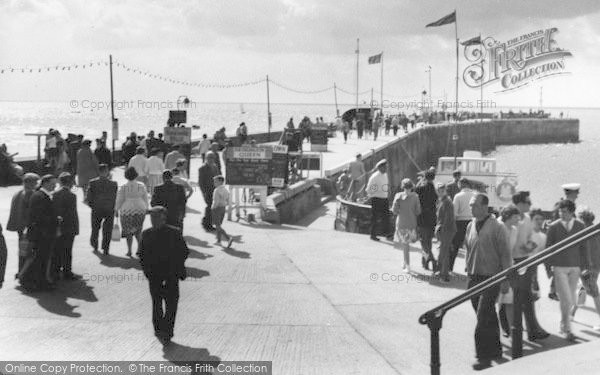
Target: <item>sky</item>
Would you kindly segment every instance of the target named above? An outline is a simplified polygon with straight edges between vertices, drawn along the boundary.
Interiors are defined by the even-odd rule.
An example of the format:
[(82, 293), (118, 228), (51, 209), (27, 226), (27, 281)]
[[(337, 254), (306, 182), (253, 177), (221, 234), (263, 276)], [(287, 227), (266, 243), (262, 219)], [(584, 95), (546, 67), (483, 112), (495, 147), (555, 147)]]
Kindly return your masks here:
[[(269, 95), (273, 103), (334, 103), (334, 90), (310, 94), (293, 92), (282, 87), (303, 91), (319, 91), (337, 85), (337, 98), (340, 103), (354, 103), (356, 87), (356, 46), (359, 37), (359, 92), (374, 90), (375, 99), (379, 100), (381, 65), (367, 65), (367, 57), (383, 51), (384, 99), (389, 103), (421, 100), (421, 92), (429, 89), (427, 68), (431, 66), (432, 98), (454, 100), (456, 67), (454, 25), (429, 28), (424, 26), (456, 10), (459, 39), (465, 40), (480, 34), (502, 42), (539, 29), (558, 28), (555, 39), (559, 47), (572, 52), (572, 57), (565, 59), (565, 69), (569, 74), (540, 80), (508, 93), (497, 93), (499, 85), (485, 87), (483, 97), (493, 105), (539, 107), (541, 89), (544, 107), (596, 107), (600, 89), (600, 1), (594, 0), (467, 0), (371, 1), (295, 0), (162, 0), (0, 0), (0, 70), (0, 101), (26, 101), (110, 100), (109, 70), (105, 63), (111, 53), (115, 63), (123, 64), (130, 70), (114, 65), (114, 100), (175, 100), (182, 94), (197, 102), (267, 102), (266, 75), (270, 76)], [(221, 85), (262, 81), (245, 87), (225, 88), (185, 86), (132, 73), (134, 69), (183, 81)], [(459, 67), (459, 101), (475, 101), (480, 98), (480, 91), (463, 85), (461, 76), (467, 64), (461, 48)], [(79, 65), (77, 69), (36, 72), (38, 68), (70, 66)], [(12, 68), (36, 68), (35, 73), (8, 72)], [(370, 100), (369, 92), (360, 96), (361, 102)], [(95, 65), (82, 70), (80, 64), (91, 62)]]

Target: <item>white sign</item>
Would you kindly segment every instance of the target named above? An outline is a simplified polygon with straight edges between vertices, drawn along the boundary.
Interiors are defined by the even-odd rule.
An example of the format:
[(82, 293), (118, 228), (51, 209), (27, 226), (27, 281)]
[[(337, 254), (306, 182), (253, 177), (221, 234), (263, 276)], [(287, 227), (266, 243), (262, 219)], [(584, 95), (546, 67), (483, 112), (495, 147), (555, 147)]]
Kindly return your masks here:
[(165, 142), (174, 145), (183, 144), (187, 144), (191, 143), (191, 128), (179, 127), (164, 127), (164, 134)]
[(283, 187), (284, 185), (284, 179), (282, 178), (273, 178), (272, 177), (271, 186), (276, 187)]
[(265, 149), (250, 149), (246, 148), (244, 149), (238, 148), (240, 149), (234, 149), (233, 154), (233, 158), (240, 159), (268, 159), (267, 154)]

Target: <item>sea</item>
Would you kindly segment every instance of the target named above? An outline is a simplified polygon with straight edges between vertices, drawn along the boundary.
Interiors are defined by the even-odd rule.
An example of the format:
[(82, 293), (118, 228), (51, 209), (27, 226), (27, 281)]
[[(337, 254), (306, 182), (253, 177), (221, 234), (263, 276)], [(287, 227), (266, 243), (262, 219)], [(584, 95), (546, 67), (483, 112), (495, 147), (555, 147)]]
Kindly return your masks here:
[[(600, 108), (543, 108), (555, 118), (562, 112), (564, 117), (580, 119), (580, 143), (506, 146), (500, 146), (488, 155), (497, 159), (497, 170), (517, 173), (520, 190), (530, 190), (534, 206), (549, 210), (562, 195), (561, 185), (570, 182), (580, 183), (582, 187), (577, 203), (580, 209), (585, 206), (600, 214), (599, 174), (600, 146)], [(64, 136), (69, 133), (82, 134), (87, 138), (94, 139), (101, 136), (102, 131), (107, 131), (111, 139), (111, 113), (106, 103), (64, 102), (6, 102), (0, 102), (0, 144), (6, 143), (10, 153), (18, 152), (17, 158), (35, 156), (37, 151), (36, 137), (23, 135), (27, 133), (45, 133), (50, 128), (59, 129)], [(212, 136), (216, 130), (225, 127), (227, 135), (233, 135), (240, 122), (245, 122), (250, 133), (266, 132), (268, 128), (268, 109), (265, 103), (192, 103), (186, 108), (188, 125), (197, 125), (199, 129), (192, 129), (192, 139), (200, 138), (204, 133)], [(140, 103), (121, 102), (115, 109), (115, 117), (119, 119), (118, 145), (132, 132), (145, 135), (149, 130), (162, 131), (168, 118), (168, 110), (175, 109), (173, 103), (156, 101)], [(296, 125), (306, 115), (314, 121), (316, 117), (322, 117), (326, 122), (333, 121), (336, 115), (336, 106), (331, 104), (271, 104), (272, 131), (281, 130), (292, 116)], [(340, 113), (355, 107), (351, 104), (340, 104), (337, 108)], [(510, 109), (528, 112), (528, 108), (496, 108), (506, 112)]]

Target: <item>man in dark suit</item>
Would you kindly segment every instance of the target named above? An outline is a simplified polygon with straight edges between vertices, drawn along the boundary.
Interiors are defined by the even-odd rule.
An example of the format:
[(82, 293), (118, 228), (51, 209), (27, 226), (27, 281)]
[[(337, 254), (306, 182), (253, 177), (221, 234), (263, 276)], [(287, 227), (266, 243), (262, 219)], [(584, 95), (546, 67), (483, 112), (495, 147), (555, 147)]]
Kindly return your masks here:
[[(167, 209), (160, 206), (154, 206), (149, 210), (151, 219), (152, 227), (143, 231), (141, 241), (137, 255), (140, 261), (144, 273), (149, 282), (150, 293), (152, 298), (153, 310), (152, 318), (155, 335), (163, 345), (167, 345), (173, 336), (179, 296), (179, 280), (184, 280), (186, 276), (185, 264), (189, 251), (180, 230), (166, 224), (167, 218)], [(165, 305), (163, 310), (163, 300)]]
[(183, 220), (185, 212), (186, 202), (186, 196), (184, 187), (180, 185), (176, 184), (172, 181), (173, 176), (171, 170), (165, 170), (162, 175), (163, 179), (163, 184), (156, 187), (151, 200), (151, 206), (163, 206), (167, 211), (166, 224), (177, 227), (181, 230), (183, 230)]
[(25, 262), (19, 277), (21, 285), (26, 289), (32, 291), (42, 289), (48, 289), (53, 286), (48, 277), (48, 268), (52, 251), (57, 235), (57, 231), (59, 223), (59, 218), (54, 209), (52, 198), (53, 191), (56, 185), (56, 178), (52, 175), (44, 175), (41, 180), (41, 187), (31, 196), (30, 207), (29, 222), (27, 230), (27, 236), (32, 245), (33, 250), (31, 255)]
[(214, 177), (220, 174), (215, 161), (215, 153), (207, 153), (205, 163), (198, 169), (198, 184), (202, 192), (206, 204), (204, 216), (202, 220), (202, 226), (206, 231), (211, 232), (215, 230), (215, 228), (212, 224), (212, 220), (211, 209), (213, 201), (214, 181)]
[(432, 262), (432, 267), (435, 272), (437, 269), (437, 263), (432, 252), (432, 241), (437, 221), (436, 213), (438, 196), (435, 188), (433, 184), (435, 177), (435, 170), (430, 169), (425, 172), (424, 179), (417, 187), (414, 191), (418, 194), (422, 210), (420, 215), (417, 218), (418, 231), (423, 252), (422, 263), (424, 269), (429, 269), (429, 262)]
[(88, 204), (92, 210), (91, 215), (91, 224), (92, 228), (90, 242), (94, 252), (98, 251), (98, 240), (100, 227), (102, 227), (102, 248), (104, 255), (108, 255), (112, 232), (114, 217), (114, 210), (117, 192), (117, 183), (109, 179), (109, 170), (107, 164), (100, 164), (99, 171), (100, 176), (91, 180), (89, 184), (87, 199)]
[(62, 221), (60, 227), (60, 235), (57, 239), (54, 251), (54, 265), (53, 269), (57, 277), (62, 272), (63, 279), (72, 280), (80, 278), (72, 273), (72, 249), (75, 236), (79, 234), (79, 222), (78, 218), (76, 196), (71, 190), (73, 183), (73, 177), (69, 172), (64, 172), (59, 175), (60, 189), (54, 193), (53, 198), (54, 207), (58, 216), (62, 217)]

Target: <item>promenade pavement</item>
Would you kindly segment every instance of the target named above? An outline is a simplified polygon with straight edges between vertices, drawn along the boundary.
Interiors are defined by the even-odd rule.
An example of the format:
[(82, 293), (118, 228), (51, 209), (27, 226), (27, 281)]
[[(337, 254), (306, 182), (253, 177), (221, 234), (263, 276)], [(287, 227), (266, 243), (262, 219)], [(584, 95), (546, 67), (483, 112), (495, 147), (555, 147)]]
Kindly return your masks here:
[[(229, 250), (213, 245), (214, 237), (201, 229), (200, 221), (204, 207), (200, 192), (196, 192), (190, 200), (183, 233), (192, 253), (186, 263), (189, 278), (181, 283), (179, 308), (173, 343), (164, 349), (154, 337), (151, 324), (151, 303), (147, 285), (136, 259), (127, 258), (125, 242), (112, 242), (110, 256), (95, 255), (89, 246), (90, 210), (80, 203), (81, 235), (76, 238), (74, 248), (74, 271), (84, 277), (81, 281), (60, 283), (54, 292), (24, 294), (13, 279), (17, 264), (17, 234), (5, 232), (9, 250), (7, 277), (4, 288), (0, 290), (0, 361), (49, 360), (165, 360), (169, 361), (196, 360), (232, 361), (253, 360), (273, 361), (273, 374), (423, 374), (429, 372), (429, 330), (416, 321), (423, 312), (462, 292), (466, 283), (465, 276), (457, 273), (449, 284), (440, 284), (429, 272), (420, 269), (418, 247), (411, 254), (412, 274), (401, 272), (402, 253), (385, 240), (379, 243), (369, 241), (368, 236), (333, 231), (335, 202), (331, 202), (309, 215), (296, 225), (249, 224), (245, 221), (225, 223), (226, 231), (242, 237)], [(471, 371), (475, 317), (470, 305), (464, 304), (446, 314), (441, 335), (442, 370), (446, 374), (462, 374)], [(541, 344), (525, 342), (525, 355), (567, 345), (557, 334), (559, 322), (558, 303), (545, 298), (548, 288), (547, 279), (539, 272), (544, 295), (538, 307), (541, 323), (553, 336)], [(580, 342), (596, 339), (598, 335), (589, 328), (600, 320), (588, 306), (578, 312), (575, 330)], [(0, 188), (0, 221), (5, 225), (12, 195), (19, 187)], [(115, 169), (113, 178), (122, 183), (122, 169)], [(509, 354), (510, 342), (504, 338), (505, 354)], [(462, 258), (457, 261), (457, 271), (465, 268)]]

